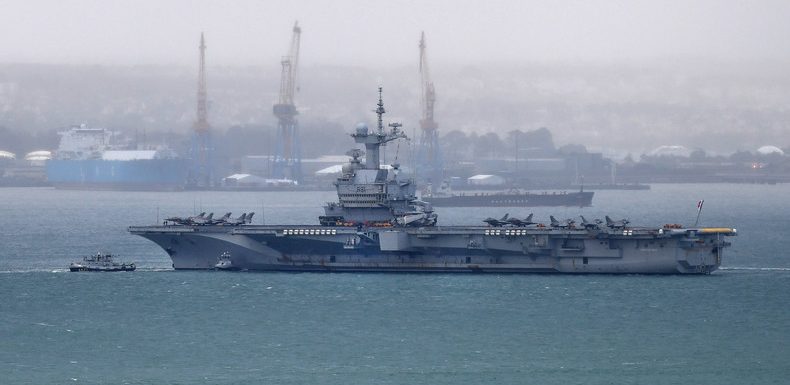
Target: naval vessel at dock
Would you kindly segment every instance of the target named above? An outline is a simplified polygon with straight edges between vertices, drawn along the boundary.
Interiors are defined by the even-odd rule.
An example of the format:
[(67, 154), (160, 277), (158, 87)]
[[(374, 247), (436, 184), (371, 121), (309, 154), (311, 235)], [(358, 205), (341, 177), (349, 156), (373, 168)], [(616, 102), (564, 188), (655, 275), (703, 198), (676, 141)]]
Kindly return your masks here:
[(668, 225), (657, 227), (632, 227), (627, 221), (583, 222), (578, 226), (572, 221), (559, 222), (553, 218), (549, 225), (525, 221), (487, 219), (488, 226), (439, 226), (431, 204), (416, 199), (414, 181), (400, 177), (399, 165), (393, 164), (391, 169), (382, 169), (379, 157), (381, 145), (406, 137), (396, 122), (385, 128), (382, 119), (385, 110), (379, 93), (377, 128), (373, 130), (360, 124), (351, 135), (356, 142), (365, 146), (365, 152), (357, 149), (349, 152), (351, 159), (336, 182), (338, 201), (327, 204), (317, 225), (252, 225), (243, 220), (235, 222), (187, 221), (155, 226), (130, 226), (129, 231), (154, 242), (168, 253), (175, 269), (214, 269), (221, 255), (236, 269), (271, 271), (362, 272), (568, 273), (707, 274), (720, 267), (724, 248), (730, 246), (727, 237), (736, 235), (736, 230), (725, 227), (705, 228)]

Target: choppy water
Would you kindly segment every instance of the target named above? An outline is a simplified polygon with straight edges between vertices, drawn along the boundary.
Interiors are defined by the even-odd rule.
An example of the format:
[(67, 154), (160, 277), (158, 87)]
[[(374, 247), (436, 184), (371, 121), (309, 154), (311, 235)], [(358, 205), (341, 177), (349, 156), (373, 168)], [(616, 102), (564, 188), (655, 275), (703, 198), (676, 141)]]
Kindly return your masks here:
[[(724, 268), (710, 276), (660, 276), (468, 275), (173, 272), (166, 254), (148, 241), (125, 233), (129, 224), (153, 224), (167, 216), (204, 211), (264, 211), (266, 223), (315, 223), (322, 202), (334, 199), (332, 193), (129, 193), (59, 191), (48, 189), (0, 189), (0, 384), (128, 383), (133, 384), (336, 384), (477, 383), (596, 384), (624, 383), (657, 384), (786, 383), (790, 377), (790, 212), (788, 205), (790, 186), (720, 185), (654, 185), (652, 191), (599, 191), (591, 208), (510, 210), (511, 215), (559, 216), (628, 217), (636, 224), (693, 223), (697, 199), (706, 199), (701, 224), (737, 226), (739, 233), (724, 256)], [(66, 273), (68, 262), (98, 250), (110, 251), (139, 264), (135, 273)], [(441, 224), (476, 224), (482, 217), (503, 215), (507, 209), (440, 209)]]

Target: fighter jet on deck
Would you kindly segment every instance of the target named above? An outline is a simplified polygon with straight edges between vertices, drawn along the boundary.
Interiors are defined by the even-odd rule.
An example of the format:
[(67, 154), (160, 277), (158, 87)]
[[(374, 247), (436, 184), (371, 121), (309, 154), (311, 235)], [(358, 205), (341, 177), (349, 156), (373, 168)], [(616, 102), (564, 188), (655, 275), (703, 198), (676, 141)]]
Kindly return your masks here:
[(630, 221), (628, 219), (614, 220), (613, 220), (608, 216), (605, 217), (606, 221), (606, 225), (610, 228), (616, 229), (621, 228), (625, 228)]
[(581, 221), (581, 226), (586, 229), (598, 229), (602, 223), (601, 219), (596, 219), (592, 222), (588, 222), (585, 217), (580, 215)]
[(513, 217), (508, 219), (508, 223), (514, 226), (521, 227), (525, 227), (531, 225), (537, 224), (538, 223), (532, 221), (533, 215), (532, 213), (523, 220)]
[(550, 217), (551, 223), (551, 227), (556, 228), (570, 228), (574, 227), (575, 221), (571, 219), (567, 219), (563, 221), (558, 221), (555, 217), (551, 216)]
[(501, 219), (497, 219), (490, 217), (484, 220), (482, 220), (490, 226), (497, 227), (501, 227), (507, 224), (509, 224), (508, 219), (509, 213), (506, 213)]
[(190, 225), (195, 224), (196, 221), (202, 221), (206, 213), (204, 211), (198, 215), (184, 218), (180, 217), (174, 217), (166, 218), (165, 220), (166, 224), (168, 222), (179, 225)]

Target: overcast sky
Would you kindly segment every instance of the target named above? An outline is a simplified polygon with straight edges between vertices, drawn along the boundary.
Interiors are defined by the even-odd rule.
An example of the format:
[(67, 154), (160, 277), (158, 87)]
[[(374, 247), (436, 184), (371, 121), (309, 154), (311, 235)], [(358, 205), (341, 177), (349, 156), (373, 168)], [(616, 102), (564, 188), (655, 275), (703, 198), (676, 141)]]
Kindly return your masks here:
[(612, 63), (696, 59), (723, 61), (773, 62), (790, 60), (790, 1), (661, 0), (651, 1), (527, 1), (391, 0), (387, 1), (335, 0), (330, 1), (280, 0), (253, 1), (135, 0), (0, 0), (0, 63), (27, 62), (69, 64), (156, 64), (196, 66), (196, 43), (201, 31), (206, 32), (209, 65), (277, 65), (281, 56), (286, 53), (294, 20), (298, 20), (303, 29), (301, 62), (305, 65), (331, 64), (373, 66), (399, 66), (414, 63), (420, 30), (426, 30), (433, 65), (503, 62)]

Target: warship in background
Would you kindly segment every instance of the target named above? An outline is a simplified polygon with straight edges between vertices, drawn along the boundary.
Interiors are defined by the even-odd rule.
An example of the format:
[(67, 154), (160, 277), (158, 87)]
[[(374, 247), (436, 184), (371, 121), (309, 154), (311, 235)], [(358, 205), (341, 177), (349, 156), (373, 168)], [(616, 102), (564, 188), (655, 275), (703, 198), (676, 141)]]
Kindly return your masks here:
[(90, 256), (84, 257), (82, 261), (76, 262), (72, 262), (69, 267), (71, 272), (87, 271), (98, 272), (109, 272), (132, 271), (136, 269), (135, 263), (120, 263), (116, 262), (111, 254), (104, 254), (98, 253), (94, 256)]
[(586, 188), (589, 190), (629, 190), (633, 191), (640, 190), (650, 190), (651, 188), (650, 184), (636, 183), (626, 183), (618, 182), (616, 176), (617, 164), (614, 162), (611, 163), (611, 180), (607, 183), (584, 184), (579, 182), (578, 176), (575, 185), (581, 187)]
[(587, 207), (592, 205), (593, 192), (585, 191), (581, 186), (579, 191), (570, 192), (564, 191), (544, 191), (538, 192), (522, 191), (517, 189), (499, 192), (468, 192), (457, 194), (452, 192), (448, 182), (443, 182), (435, 192), (430, 188), (421, 196), (422, 200), (438, 207), (533, 207), (544, 206)]
[(371, 131), (361, 124), (351, 136), (357, 143), (365, 145), (364, 164), (361, 150), (351, 150), (351, 159), (336, 182), (338, 201), (327, 204), (318, 225), (256, 225), (241, 223), (231, 225), (191, 222), (158, 226), (130, 226), (128, 232), (153, 241), (168, 253), (175, 269), (215, 269), (219, 262), (240, 270), (342, 272), (542, 273), (635, 273), (658, 274), (707, 274), (717, 269), (721, 263), (723, 250), (731, 244), (725, 238), (736, 235), (736, 230), (724, 227), (708, 228), (667, 225), (660, 227), (633, 227), (627, 221), (583, 222), (553, 220), (547, 225), (533, 222), (531, 217), (520, 221), (488, 219), (480, 226), (437, 226), (437, 216), (431, 204), (417, 199), (413, 181), (401, 178), (398, 164), (382, 169), (379, 157), (381, 145), (406, 137), (398, 124), (391, 124), (386, 132), (382, 120), (384, 109), (379, 88), (378, 129)]
[(601, 183), (603, 184), (589, 184), (582, 187), (589, 190), (629, 190), (633, 191), (644, 190), (650, 190), (651, 188), (650, 184), (633, 183), (625, 183), (607, 184)]
[(132, 150), (113, 143), (114, 132), (103, 128), (89, 128), (83, 124), (60, 133), (61, 140), (54, 157), (46, 162), (47, 181), (57, 188), (66, 189), (107, 190), (182, 190), (186, 184), (188, 171), (188, 160), (181, 158), (170, 148), (162, 145), (152, 149)]

